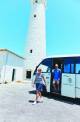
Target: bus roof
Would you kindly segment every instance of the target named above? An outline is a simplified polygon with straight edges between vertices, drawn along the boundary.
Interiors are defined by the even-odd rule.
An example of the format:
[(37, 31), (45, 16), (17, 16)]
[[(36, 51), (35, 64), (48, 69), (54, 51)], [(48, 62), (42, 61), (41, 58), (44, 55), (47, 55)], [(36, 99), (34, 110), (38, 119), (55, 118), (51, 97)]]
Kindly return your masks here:
[(50, 58), (59, 58), (72, 57), (80, 57), (80, 54), (68, 54), (64, 55), (58, 55), (48, 56), (43, 59)]
[(45, 57), (40, 64), (41, 64), (51, 67), (52, 66), (53, 58), (55, 59), (60, 58), (60, 59), (67, 58), (68, 58), (68, 61), (71, 62), (74, 60), (71, 61), (70, 59), (73, 58), (77, 58), (77, 62), (80, 62), (80, 55), (78, 54), (72, 54), (70, 55), (56, 55)]

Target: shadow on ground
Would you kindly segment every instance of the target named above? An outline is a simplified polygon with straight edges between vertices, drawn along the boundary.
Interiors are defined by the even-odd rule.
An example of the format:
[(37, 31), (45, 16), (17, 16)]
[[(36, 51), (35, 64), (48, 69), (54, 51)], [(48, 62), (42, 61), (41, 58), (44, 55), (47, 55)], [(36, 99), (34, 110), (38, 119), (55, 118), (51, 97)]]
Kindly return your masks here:
[[(49, 99), (53, 99), (54, 100), (63, 102), (69, 104), (73, 105), (74, 104), (80, 105), (80, 99), (75, 99), (62, 96), (58, 94), (52, 93), (42, 93), (43, 96)], [(30, 91), (29, 90), (29, 94), (36, 94), (36, 91), (34, 90)], [(30, 100), (28, 101), (33, 103), (35, 101), (32, 100)]]

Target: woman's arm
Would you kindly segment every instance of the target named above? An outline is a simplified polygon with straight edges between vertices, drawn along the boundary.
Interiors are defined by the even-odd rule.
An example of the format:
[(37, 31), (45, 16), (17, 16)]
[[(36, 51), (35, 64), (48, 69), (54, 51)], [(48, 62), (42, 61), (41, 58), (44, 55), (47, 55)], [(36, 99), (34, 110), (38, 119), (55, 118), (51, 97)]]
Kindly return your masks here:
[(32, 79), (32, 85), (34, 88), (34, 86), (36, 82), (36, 75), (35, 78)]

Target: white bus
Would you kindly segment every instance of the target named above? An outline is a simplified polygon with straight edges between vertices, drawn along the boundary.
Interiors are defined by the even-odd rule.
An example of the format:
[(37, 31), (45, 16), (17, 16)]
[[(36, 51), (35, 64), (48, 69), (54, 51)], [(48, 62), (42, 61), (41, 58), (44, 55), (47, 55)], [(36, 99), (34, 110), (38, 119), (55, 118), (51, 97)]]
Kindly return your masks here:
[(60, 93), (60, 95), (72, 98), (80, 98), (80, 56), (78, 55), (69, 55), (67, 56), (56, 56), (48, 57), (43, 60), (42, 61), (37, 67), (34, 72), (34, 76), (35, 74), (35, 73), (37, 70), (37, 68), (41, 68), (46, 80), (47, 88), (47, 92), (53, 93), (57, 93), (57, 91), (55, 92), (53, 87), (52, 80), (52, 70), (54, 69), (54, 65), (57, 64), (58, 64), (60, 69), (61, 69), (61, 74), (60, 87), (59, 85), (60, 89), (58, 92), (59, 95)]

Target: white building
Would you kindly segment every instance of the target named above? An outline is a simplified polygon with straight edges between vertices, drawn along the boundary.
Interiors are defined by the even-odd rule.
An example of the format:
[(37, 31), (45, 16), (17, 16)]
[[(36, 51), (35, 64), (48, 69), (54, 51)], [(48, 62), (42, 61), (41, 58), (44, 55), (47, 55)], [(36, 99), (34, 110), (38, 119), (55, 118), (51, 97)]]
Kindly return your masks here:
[(24, 58), (14, 53), (13, 52), (6, 49), (0, 49), (0, 83), (2, 83), (14, 81), (18, 81), (18, 80), (22, 81), (24, 79), (23, 76), (23, 72), (24, 62)]
[(45, 29), (46, 31), (45, 26), (45, 12), (46, 0), (31, 0), (32, 8), (30, 20), (30, 24), (29, 29), (27, 41), (26, 53), (26, 57), (25, 66), (27, 73), (27, 77), (30, 78), (30, 77), (33, 73), (34, 70), (39, 63), (40, 61), (41, 63), (42, 59), (46, 56), (46, 33)]

